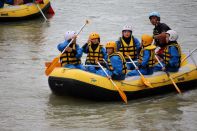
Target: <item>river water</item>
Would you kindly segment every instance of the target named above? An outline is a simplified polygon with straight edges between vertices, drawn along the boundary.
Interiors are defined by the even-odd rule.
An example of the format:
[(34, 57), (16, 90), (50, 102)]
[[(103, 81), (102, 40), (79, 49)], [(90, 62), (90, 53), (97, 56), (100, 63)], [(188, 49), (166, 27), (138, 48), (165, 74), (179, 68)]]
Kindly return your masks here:
[(56, 13), (46, 24), (42, 18), (36, 20), (10, 23), (1, 23), (0, 26), (0, 115), (0, 131), (47, 131), (78, 130), (82, 131), (95, 130), (102, 131), (100, 130), (147, 131), (166, 131), (170, 130), (175, 131), (197, 131), (197, 90), (192, 90), (180, 95), (175, 92), (164, 96), (148, 98), (131, 101), (126, 105), (121, 102), (97, 102), (69, 97), (58, 97), (52, 94), (48, 86), (47, 78), (44, 74), (44, 63), (51, 60), (59, 54), (56, 47), (58, 43), (63, 42), (65, 30), (78, 30), (84, 23), (86, 19), (91, 21), (80, 35), (78, 41), (81, 46), (86, 42), (89, 32), (96, 31), (101, 35), (101, 41), (104, 45), (108, 41), (113, 40), (117, 40), (121, 33), (122, 26), (127, 23), (132, 24), (134, 29), (133, 33), (138, 39), (144, 33), (152, 34), (153, 26), (149, 23), (148, 14), (153, 11), (157, 11), (161, 13), (161, 21), (168, 24), (172, 28), (180, 34), (179, 41), (185, 53), (197, 46), (196, 42), (197, 40), (197, 0), (176, 0), (172, 1), (168, 0), (123, 0), (88, 0), (84, 1), (78, 0), (53, 0), (52, 5)]

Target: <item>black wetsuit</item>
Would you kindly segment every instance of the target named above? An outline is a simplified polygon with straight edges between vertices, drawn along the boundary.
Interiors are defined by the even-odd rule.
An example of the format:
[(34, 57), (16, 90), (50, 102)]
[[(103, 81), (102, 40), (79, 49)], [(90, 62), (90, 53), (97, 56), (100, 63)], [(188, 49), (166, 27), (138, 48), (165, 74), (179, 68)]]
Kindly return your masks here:
[[(154, 36), (157, 35), (161, 34), (163, 32), (167, 32), (167, 31), (172, 29), (167, 25), (164, 23), (159, 23), (158, 26), (157, 24), (153, 30), (153, 34)], [(155, 43), (157, 46), (162, 46), (158, 44), (160, 43), (159, 42), (156, 38)]]

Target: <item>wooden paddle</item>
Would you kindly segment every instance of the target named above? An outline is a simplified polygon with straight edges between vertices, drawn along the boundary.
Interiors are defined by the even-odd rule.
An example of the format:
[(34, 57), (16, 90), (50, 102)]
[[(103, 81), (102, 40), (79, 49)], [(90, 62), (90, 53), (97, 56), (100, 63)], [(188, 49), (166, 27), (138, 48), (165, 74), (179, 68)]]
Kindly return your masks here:
[[(73, 41), (75, 39), (72, 39), (69, 43), (64, 49), (60, 55), (59, 55), (55, 58), (53, 60), (50, 65), (46, 68), (45, 73), (47, 76), (52, 72), (55, 67), (58, 67), (59, 63), (59, 60), (61, 56), (65, 51), (68, 46), (69, 48), (69, 46)], [(82, 30), (89, 22), (90, 21), (86, 20), (85, 24), (81, 27), (79, 31), (76, 35), (76, 37), (79, 35)]]
[(47, 19), (39, 5), (40, 4), (35, 3), (35, 4), (39, 10), (46, 22), (47, 21), (49, 20)]
[[(179, 94), (181, 94), (181, 92), (177, 85), (176, 84), (173, 79), (170, 75), (169, 72), (165, 71), (167, 75), (170, 79), (176, 89)], [(164, 67), (162, 63), (160, 61), (156, 55), (155, 56), (155, 57), (163, 69), (163, 67)]]
[(107, 73), (99, 62), (97, 60), (97, 63), (101, 68), (109, 79), (114, 86), (115, 86), (119, 93), (123, 101), (127, 104), (127, 97), (125, 93), (124, 93), (122, 89), (117, 86)]
[(195, 49), (190, 52), (189, 55), (182, 59), (181, 63), (182, 63), (189, 57), (193, 54), (193, 51), (194, 53), (197, 49), (196, 47)]
[[(141, 79), (146, 86), (153, 88), (151, 84), (144, 76), (140, 71), (139, 69), (136, 69), (140, 75), (141, 77)], [(137, 68), (136, 64), (134, 62), (128, 54), (127, 56), (134, 66), (136, 68)]]

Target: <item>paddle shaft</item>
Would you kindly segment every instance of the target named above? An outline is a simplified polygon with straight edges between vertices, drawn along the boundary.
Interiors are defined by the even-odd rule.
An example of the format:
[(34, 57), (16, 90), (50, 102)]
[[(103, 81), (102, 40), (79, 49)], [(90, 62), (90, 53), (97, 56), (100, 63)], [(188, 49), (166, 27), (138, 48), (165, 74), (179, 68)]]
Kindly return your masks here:
[[(181, 92), (177, 85), (176, 84), (173, 79), (170, 75), (169, 72), (165, 71), (167, 75), (170, 79), (175, 87), (179, 94), (181, 94)], [(162, 63), (160, 61), (156, 55), (155, 56), (155, 57), (163, 69), (163, 67), (164, 67)]]
[(147, 80), (146, 79), (142, 73), (141, 73), (139, 69), (138, 70), (136, 65), (129, 55), (126, 56), (130, 59), (130, 60), (134, 66), (136, 70), (137, 70), (141, 77), (141, 79), (145, 85), (151, 88), (152, 88), (152, 87), (151, 83)]
[[(83, 29), (88, 23), (87, 19), (86, 22), (80, 29), (76, 35), (77, 37)], [(72, 43), (74, 39), (74, 37), (64, 49), (61, 54), (61, 55), (66, 51), (66, 47), (67, 49), (71, 43)]]
[(195, 60), (191, 54), (190, 57), (191, 55), (191, 59), (195, 65), (196, 69), (197, 68), (197, 64)]
[(47, 19), (39, 5), (36, 3), (35, 3), (40, 12), (45, 20), (46, 21), (48, 21), (48, 19)]
[(104, 58), (103, 60), (106, 65), (108, 65), (108, 63)]
[[(137, 68), (136, 64), (134, 62), (128, 54), (127, 56), (134, 66), (136, 68)], [(143, 76), (141, 72), (140, 73), (139, 69), (136, 69), (140, 75), (141, 76)]]
[[(121, 97), (126, 104), (127, 104), (127, 99), (126, 95), (114, 82), (111, 78), (109, 78), (112, 83), (117, 89)], [(99, 62), (96, 63), (101, 67), (102, 71), (103, 70), (107, 77), (109, 77), (109, 75), (108, 74)]]
[(97, 63), (101, 68), (108, 77), (109, 77), (109, 76), (103, 67), (98, 61)]
[(181, 63), (182, 63), (189, 57), (197, 50), (197, 49), (196, 47), (193, 51), (192, 49), (192, 53), (191, 51), (188, 56), (187, 56), (183, 59), (182, 59)]

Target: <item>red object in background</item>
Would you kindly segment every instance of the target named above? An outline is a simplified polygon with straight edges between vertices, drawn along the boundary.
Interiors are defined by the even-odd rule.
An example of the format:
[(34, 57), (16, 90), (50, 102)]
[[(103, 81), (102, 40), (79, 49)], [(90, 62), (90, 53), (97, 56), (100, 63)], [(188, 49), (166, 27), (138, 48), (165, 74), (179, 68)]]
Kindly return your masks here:
[(165, 48), (163, 47), (164, 48), (160, 48), (156, 53), (156, 54), (161, 55), (163, 55), (164, 51)]
[(165, 47), (163, 47), (159, 49), (156, 53), (156, 54), (159, 59), (159, 60), (163, 60), (164, 51)]
[(35, 3), (44, 4), (43, 0), (34, 0), (37, 2)]
[(55, 14), (55, 13), (51, 5), (50, 4), (49, 10), (46, 12), (49, 14), (53, 14), (51, 15)]

